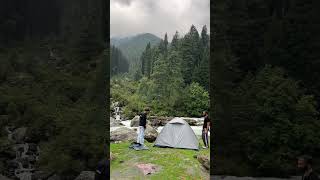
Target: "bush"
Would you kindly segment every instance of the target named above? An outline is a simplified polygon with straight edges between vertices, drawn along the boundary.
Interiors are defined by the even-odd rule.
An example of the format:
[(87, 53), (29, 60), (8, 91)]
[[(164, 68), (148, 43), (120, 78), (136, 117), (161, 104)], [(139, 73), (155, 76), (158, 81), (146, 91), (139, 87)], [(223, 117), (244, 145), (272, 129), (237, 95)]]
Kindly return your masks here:
[(209, 94), (204, 88), (199, 85), (199, 83), (191, 83), (186, 89), (185, 94), (184, 105), (185, 111), (188, 116), (197, 117), (201, 116), (203, 111), (207, 110), (208, 112), (209, 106)]

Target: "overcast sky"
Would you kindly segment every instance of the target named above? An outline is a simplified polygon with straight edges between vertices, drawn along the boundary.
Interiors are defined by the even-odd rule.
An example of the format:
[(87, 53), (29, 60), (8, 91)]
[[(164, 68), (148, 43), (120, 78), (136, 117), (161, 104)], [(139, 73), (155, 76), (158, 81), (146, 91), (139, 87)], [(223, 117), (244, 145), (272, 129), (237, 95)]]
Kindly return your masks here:
[(210, 0), (110, 0), (110, 15), (111, 21), (110, 28), (110, 33), (111, 37), (119, 37), (134, 35), (142, 33), (152, 33), (162, 38), (167, 31), (169, 38), (169, 42), (176, 30), (182, 35), (189, 31), (192, 24), (194, 24), (200, 34), (203, 25), (207, 25), (208, 32), (210, 29)]

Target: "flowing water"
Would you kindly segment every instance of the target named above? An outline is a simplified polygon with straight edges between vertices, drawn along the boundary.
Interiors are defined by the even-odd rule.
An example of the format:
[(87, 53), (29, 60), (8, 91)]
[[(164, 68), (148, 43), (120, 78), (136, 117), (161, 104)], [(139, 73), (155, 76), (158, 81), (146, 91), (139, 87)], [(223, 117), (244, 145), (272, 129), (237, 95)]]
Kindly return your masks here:
[[(15, 166), (16, 168), (10, 171), (13, 171), (15, 176), (21, 180), (30, 180), (32, 179), (32, 175), (35, 170), (34, 165), (36, 160), (37, 161), (38, 160), (40, 151), (38, 146), (37, 145), (35, 150), (31, 148), (31, 144), (27, 143), (18, 143), (13, 145), (13, 149), (16, 153), (15, 158), (11, 162), (16, 165)], [(5, 128), (8, 134), (8, 140), (12, 142), (16, 142), (15, 141), (13, 137), (13, 131), (10, 130), (10, 127)]]

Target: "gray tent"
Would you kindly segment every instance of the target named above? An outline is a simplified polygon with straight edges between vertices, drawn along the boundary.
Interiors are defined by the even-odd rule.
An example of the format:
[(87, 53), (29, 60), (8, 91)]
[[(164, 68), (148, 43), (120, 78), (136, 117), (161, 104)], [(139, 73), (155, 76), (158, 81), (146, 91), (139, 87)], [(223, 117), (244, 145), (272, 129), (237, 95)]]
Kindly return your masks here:
[(199, 148), (199, 143), (197, 138), (194, 132), (187, 122), (180, 118), (174, 118), (164, 126), (157, 138), (155, 142), (154, 146), (163, 147), (181, 148), (198, 150)]

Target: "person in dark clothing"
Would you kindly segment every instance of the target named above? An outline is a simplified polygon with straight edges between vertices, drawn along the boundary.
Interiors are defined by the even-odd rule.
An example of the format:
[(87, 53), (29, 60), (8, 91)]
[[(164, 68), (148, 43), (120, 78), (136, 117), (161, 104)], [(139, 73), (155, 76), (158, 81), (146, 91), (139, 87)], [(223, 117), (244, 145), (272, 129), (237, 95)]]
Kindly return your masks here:
[(313, 171), (312, 166), (312, 157), (307, 155), (303, 155), (303, 156), (298, 157), (297, 164), (298, 169), (303, 173), (302, 179), (300, 180), (320, 180), (317, 174)]
[(98, 164), (95, 172), (95, 180), (106, 180), (110, 179), (110, 175), (109, 171), (110, 167), (109, 164), (109, 160), (107, 159), (103, 159), (105, 160), (101, 160)]
[(202, 138), (204, 143), (204, 147), (202, 148), (209, 148), (209, 145), (208, 132), (210, 129), (210, 120), (208, 116), (208, 112), (206, 111), (204, 111), (203, 114), (204, 118), (204, 122), (202, 132)]
[(137, 139), (137, 143), (141, 145), (144, 145), (144, 132), (146, 128), (147, 120), (147, 114), (148, 114), (150, 110), (149, 108), (145, 108), (144, 112), (140, 114), (139, 125), (139, 133)]

